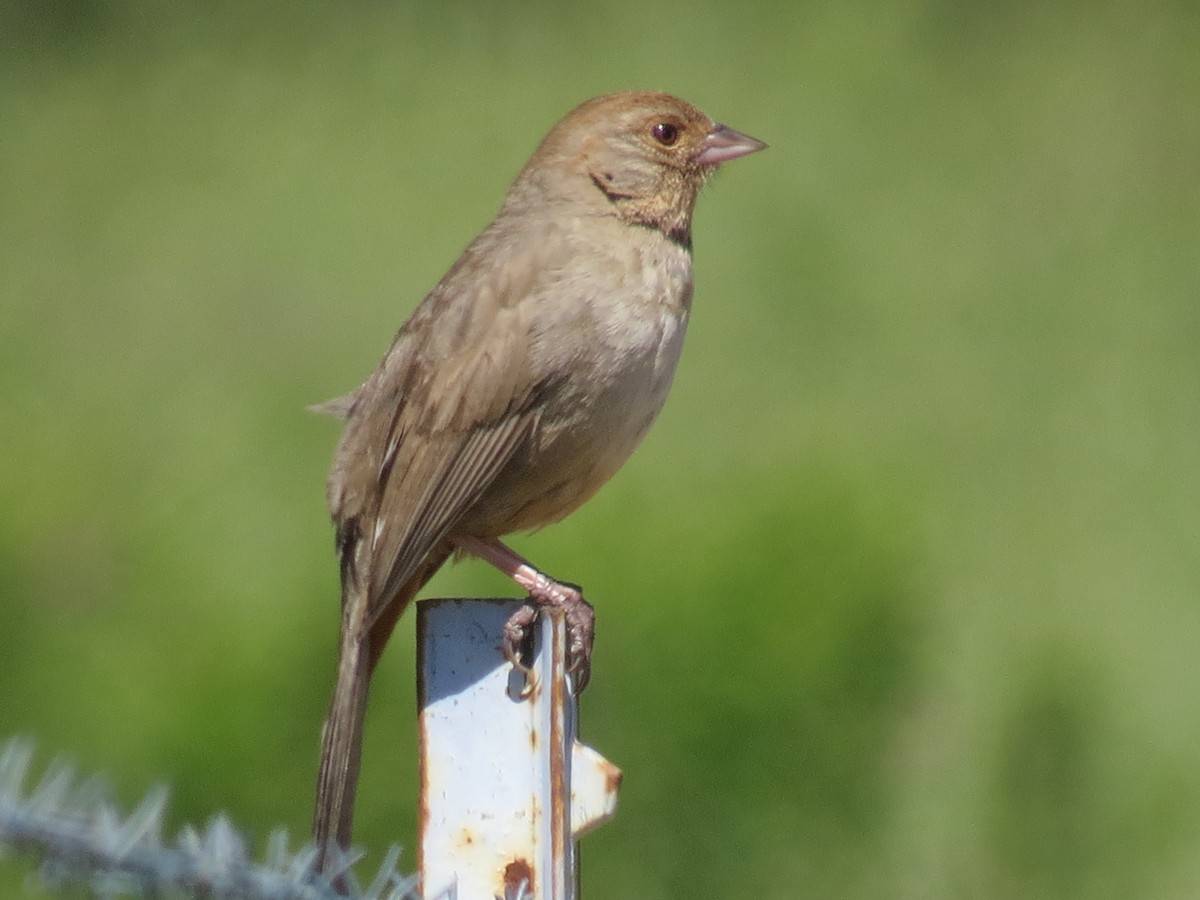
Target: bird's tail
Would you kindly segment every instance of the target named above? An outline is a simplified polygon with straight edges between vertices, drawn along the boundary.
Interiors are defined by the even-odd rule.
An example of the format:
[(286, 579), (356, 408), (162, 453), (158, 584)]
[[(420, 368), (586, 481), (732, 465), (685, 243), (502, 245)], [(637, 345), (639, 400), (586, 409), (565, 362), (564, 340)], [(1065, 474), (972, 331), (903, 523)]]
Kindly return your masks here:
[(323, 731), (313, 828), (320, 870), (325, 871), (332, 843), (347, 850), (351, 837), (353, 811), (360, 767), (361, 741), (371, 672), (373, 665), (371, 644), (359, 625), (362, 615), (350, 615), (365, 609), (365, 597), (345, 597), (338, 672), (333, 696)]
[(327, 871), (333, 844), (346, 851), (350, 847), (355, 799), (359, 775), (363, 726), (371, 675), (400, 616), (415, 596), (451, 554), (451, 544), (443, 543), (427, 556), (393, 599), (374, 617), (370, 614), (366, 584), (351, 570), (343, 576), (342, 627), (338, 672), (333, 696), (323, 732), (313, 825), (314, 840), (318, 853), (318, 871)]

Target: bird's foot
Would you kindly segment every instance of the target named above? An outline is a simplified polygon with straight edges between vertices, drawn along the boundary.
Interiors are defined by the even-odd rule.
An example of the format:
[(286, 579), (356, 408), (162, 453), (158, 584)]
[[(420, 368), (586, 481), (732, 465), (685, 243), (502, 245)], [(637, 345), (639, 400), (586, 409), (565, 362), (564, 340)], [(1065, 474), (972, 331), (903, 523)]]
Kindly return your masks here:
[(503, 629), (503, 650), (507, 659), (526, 675), (529, 692), (534, 688), (532, 672), (525, 662), (530, 653), (531, 627), (543, 607), (557, 607), (563, 609), (567, 633), (567, 672), (572, 678), (574, 694), (580, 694), (590, 679), (590, 662), (594, 641), (594, 626), (595, 616), (593, 608), (584, 598), (579, 586), (557, 582), (538, 572), (527, 586), (529, 593), (528, 601), (510, 616)]
[(567, 673), (572, 677), (574, 694), (580, 694), (590, 678), (590, 662), (594, 638), (594, 612), (578, 586), (555, 581), (495, 538), (481, 538), (459, 533), (452, 538), (458, 547), (485, 560), (506, 574), (529, 593), (527, 602), (512, 615), (504, 626), (502, 649), (507, 659), (526, 676), (526, 687), (521, 695), (526, 696), (536, 687), (531, 670), (524, 660), (530, 659), (531, 649), (529, 643), (532, 626), (540, 609), (549, 606), (561, 608), (564, 612), (567, 631)]

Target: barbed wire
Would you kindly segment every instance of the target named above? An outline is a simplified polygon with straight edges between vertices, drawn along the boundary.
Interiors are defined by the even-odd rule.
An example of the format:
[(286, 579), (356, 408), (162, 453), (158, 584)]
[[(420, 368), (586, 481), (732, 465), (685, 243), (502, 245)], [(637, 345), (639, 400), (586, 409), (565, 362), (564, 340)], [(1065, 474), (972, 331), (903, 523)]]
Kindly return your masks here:
[[(33, 742), (13, 738), (0, 747), (0, 853), (7, 847), (41, 858), (39, 873), (51, 890), (80, 884), (98, 898), (203, 898), (251, 900), (419, 900), (415, 876), (404, 877), (396, 870), (401, 850), (393, 846), (367, 887), (359, 887), (352, 870), (362, 853), (339, 853), (327, 873), (316, 872), (316, 848), (312, 843), (290, 851), (287, 832), (280, 828), (269, 835), (264, 860), (255, 862), (247, 850), (248, 842), (225, 815), (214, 816), (202, 830), (187, 825), (172, 841), (163, 838), (168, 791), (162, 787), (152, 789), (130, 814), (122, 816), (98, 778), (79, 779), (70, 765), (54, 762), (30, 789)], [(342, 875), (349, 887), (339, 892), (332, 883)], [(429, 900), (454, 900), (452, 890)]]

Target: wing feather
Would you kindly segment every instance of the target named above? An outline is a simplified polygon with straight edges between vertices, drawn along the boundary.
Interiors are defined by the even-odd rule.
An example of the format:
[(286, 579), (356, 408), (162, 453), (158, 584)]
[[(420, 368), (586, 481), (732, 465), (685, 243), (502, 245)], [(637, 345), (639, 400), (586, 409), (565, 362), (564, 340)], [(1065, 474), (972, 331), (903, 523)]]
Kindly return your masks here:
[(536, 372), (530, 345), (536, 338), (525, 298), (550, 295), (560, 278), (554, 261), (572, 258), (562, 251), (562, 233), (549, 225), (542, 239), (520, 248), (510, 246), (503, 234), (485, 231), (405, 323), (378, 369), (350, 401), (327, 404), (329, 411), (349, 413), (329, 482), (329, 506), (339, 529), (344, 571), (365, 579), (369, 600), (363, 629), (370, 628), (423, 563), (445, 540), (517, 454), (532, 452), (546, 398), (557, 388), (544, 371)]
[[(403, 492), (407, 486), (398, 479), (385, 486), (380, 512), (371, 550), (371, 607), (364, 628), (369, 629), (390, 600), (492, 482), (536, 428), (539, 410), (532, 409), (475, 430), (456, 448), (447, 440), (428, 443), (422, 448), (421, 459), (405, 471), (408, 478), (418, 478), (425, 488), (411, 501), (406, 501)], [(394, 516), (385, 512), (393, 499), (406, 506), (411, 504), (415, 514), (410, 517)]]

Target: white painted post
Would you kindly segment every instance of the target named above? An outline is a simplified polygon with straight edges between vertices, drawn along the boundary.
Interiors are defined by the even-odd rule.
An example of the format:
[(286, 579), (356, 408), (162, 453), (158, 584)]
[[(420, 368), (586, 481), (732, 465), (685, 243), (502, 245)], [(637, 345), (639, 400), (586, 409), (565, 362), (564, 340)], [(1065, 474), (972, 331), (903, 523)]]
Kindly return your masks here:
[(420, 711), (420, 779), (419, 866), (424, 897), (447, 892), (458, 900), (534, 897), (538, 900), (578, 900), (577, 838), (613, 816), (621, 772), (593, 750), (576, 742), (577, 703), (567, 687), (565, 620), (560, 610), (543, 610), (535, 627), (534, 658), (535, 686), (528, 692), (523, 675), (513, 670), (500, 650), (503, 625), (522, 600), (425, 600), (418, 604), (418, 700)]

